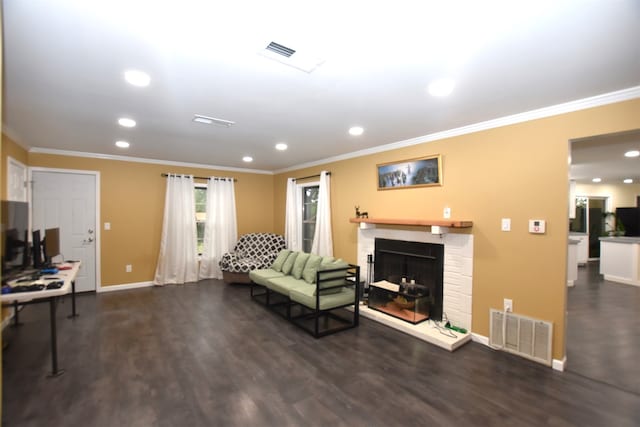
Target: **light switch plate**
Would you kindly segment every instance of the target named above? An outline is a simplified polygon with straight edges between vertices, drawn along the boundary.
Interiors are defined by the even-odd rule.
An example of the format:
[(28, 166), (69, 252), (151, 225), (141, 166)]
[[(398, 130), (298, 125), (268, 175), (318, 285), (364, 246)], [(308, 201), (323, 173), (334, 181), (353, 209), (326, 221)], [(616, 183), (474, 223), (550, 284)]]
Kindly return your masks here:
[(451, 218), (451, 209), (449, 207), (445, 207), (443, 211), (443, 216), (446, 220), (447, 219)]
[(504, 231), (510, 231), (511, 229), (511, 222), (510, 218), (502, 218), (501, 223), (501, 230)]

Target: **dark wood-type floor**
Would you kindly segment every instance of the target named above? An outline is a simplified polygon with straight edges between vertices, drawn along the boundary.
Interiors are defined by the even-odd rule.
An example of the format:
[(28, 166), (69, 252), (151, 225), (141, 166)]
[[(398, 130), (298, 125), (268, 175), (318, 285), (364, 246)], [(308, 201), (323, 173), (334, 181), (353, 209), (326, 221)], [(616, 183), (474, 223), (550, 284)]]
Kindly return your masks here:
[(640, 287), (621, 284), (604, 280), (599, 273), (599, 264), (595, 262), (580, 268), (576, 285), (568, 291), (567, 370), (613, 385), (640, 395)]
[(472, 342), (452, 354), (364, 318), (361, 327), (317, 340), (250, 300), (246, 286), (227, 286), (215, 280), (199, 284), (86, 295), (79, 298), (80, 318), (68, 320), (69, 300), (58, 310), (60, 363), (67, 373), (55, 379), (46, 378), (50, 363), (47, 305), (31, 306), (22, 311), (23, 327), (4, 331), (10, 346), (4, 352), (3, 426), (464, 426), (468, 425), (525, 426), (637, 426), (640, 422), (640, 396), (570, 373), (558, 373), (547, 367)]

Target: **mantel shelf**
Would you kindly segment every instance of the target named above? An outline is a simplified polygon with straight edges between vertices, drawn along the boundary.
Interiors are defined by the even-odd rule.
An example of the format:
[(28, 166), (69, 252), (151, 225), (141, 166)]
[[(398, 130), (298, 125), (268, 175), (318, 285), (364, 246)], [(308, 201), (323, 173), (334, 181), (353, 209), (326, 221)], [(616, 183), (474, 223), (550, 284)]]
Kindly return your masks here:
[(350, 218), (349, 222), (356, 223), (376, 224), (397, 225), (420, 226), (437, 226), (455, 228), (471, 228), (474, 222), (470, 221), (447, 219), (438, 220), (416, 219), (393, 219), (371, 218)]

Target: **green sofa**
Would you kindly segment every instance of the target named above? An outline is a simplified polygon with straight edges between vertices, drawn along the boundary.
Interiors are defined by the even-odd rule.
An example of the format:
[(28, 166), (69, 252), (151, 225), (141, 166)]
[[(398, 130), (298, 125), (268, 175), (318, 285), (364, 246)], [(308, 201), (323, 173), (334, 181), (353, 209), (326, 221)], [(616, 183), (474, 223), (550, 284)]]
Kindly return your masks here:
[[(359, 297), (358, 286), (360, 279), (360, 271), (359, 266), (346, 263), (340, 259), (284, 249), (280, 252), (270, 268), (249, 271), (251, 282), (251, 296), (253, 300), (259, 302), (310, 333), (316, 338), (350, 328), (357, 327), (359, 322)], [(343, 309), (350, 306), (354, 307), (350, 312)]]

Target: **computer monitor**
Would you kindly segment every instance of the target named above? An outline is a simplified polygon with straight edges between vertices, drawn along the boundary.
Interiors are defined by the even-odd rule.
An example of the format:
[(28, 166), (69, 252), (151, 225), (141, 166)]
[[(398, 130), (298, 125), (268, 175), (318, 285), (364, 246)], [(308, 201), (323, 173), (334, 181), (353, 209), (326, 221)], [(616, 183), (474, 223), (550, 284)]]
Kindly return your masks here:
[(59, 228), (51, 228), (45, 230), (44, 247), (45, 262), (50, 265), (51, 259), (61, 254), (60, 247), (60, 233)]
[(7, 201), (2, 201), (2, 214), (0, 230), (2, 234), (0, 241), (2, 245), (2, 269), (3, 277), (6, 277), (10, 271), (16, 271), (26, 268), (30, 263), (28, 236), (28, 212), (29, 206), (27, 202)]

